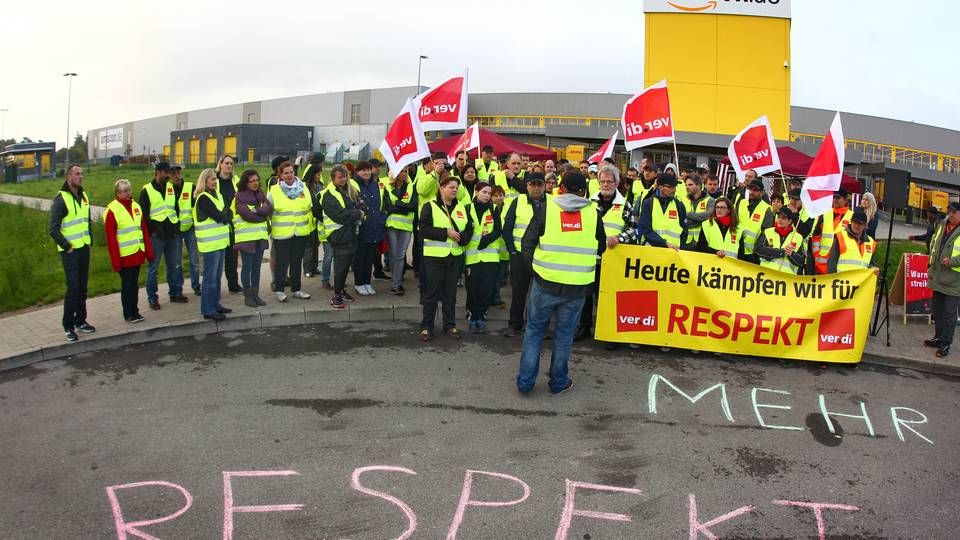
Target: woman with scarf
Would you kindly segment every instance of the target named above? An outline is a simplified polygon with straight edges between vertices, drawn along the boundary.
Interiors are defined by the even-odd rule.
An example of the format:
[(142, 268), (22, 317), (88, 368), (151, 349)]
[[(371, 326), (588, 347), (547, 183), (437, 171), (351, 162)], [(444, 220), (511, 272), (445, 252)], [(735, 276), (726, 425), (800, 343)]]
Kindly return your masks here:
[(153, 261), (154, 257), (147, 222), (138, 203), (133, 201), (130, 181), (120, 178), (115, 184), (115, 200), (108, 204), (103, 215), (107, 246), (113, 270), (119, 274), (121, 282), (121, 301), (124, 320), (130, 323), (138, 323), (144, 320), (137, 307), (140, 267), (147, 261)]
[(334, 294), (329, 304), (336, 309), (346, 308), (345, 302), (353, 302), (354, 298), (345, 291), (345, 284), (357, 247), (358, 233), (364, 214), (360, 207), (360, 197), (350, 177), (349, 171), (344, 165), (338, 164), (331, 169), (331, 181), (322, 193), (321, 199), (324, 231), (327, 236), (325, 241), (332, 247), (334, 281), (333, 286)]
[(271, 236), (273, 240), (271, 255), (276, 261), (273, 279), (275, 295), (278, 301), (285, 302), (288, 297), (285, 291), (285, 284), (288, 277), (293, 298), (309, 299), (311, 295), (301, 290), (301, 267), (307, 242), (307, 237), (311, 234), (310, 219), (312, 212), (312, 200), (304, 183), (295, 176), (293, 164), (285, 161), (278, 167), (279, 181), (268, 190), (267, 199), (273, 207), (271, 226)]
[(230, 243), (230, 225), (232, 221), (232, 212), (219, 191), (217, 173), (212, 169), (204, 169), (199, 176), (194, 193), (195, 203), (192, 210), (198, 250), (203, 258), (203, 272), (201, 282), (201, 313), (205, 319), (223, 320), (225, 314), (232, 311), (221, 305), (221, 279), (224, 271), (225, 253)]
[(483, 334), (487, 332), (486, 322), (487, 312), (498, 290), (498, 275), (500, 263), (500, 246), (503, 242), (501, 235), (502, 227), (500, 210), (491, 202), (492, 188), (488, 183), (480, 181), (476, 185), (473, 202), (467, 207), (470, 218), (474, 224), (475, 231), (466, 247), (465, 261), (466, 271), (467, 308), (469, 320), (469, 332), (473, 334)]
[(466, 205), (475, 197), (475, 191), (478, 179), (476, 166), (471, 163), (464, 166), (459, 175), (464, 189), (458, 191), (458, 197), (461, 202)]
[(421, 341), (432, 340), (438, 303), (442, 302), (443, 332), (451, 338), (460, 339), (462, 335), (455, 325), (457, 282), (463, 271), (465, 245), (469, 244), (473, 231), (473, 224), (467, 209), (456, 199), (460, 183), (456, 177), (445, 175), (439, 180), (439, 191), (436, 197), (422, 207), (419, 218), (420, 231), (423, 238), (423, 270), (425, 274), (425, 285), (420, 293), (423, 313), (419, 334)]
[(714, 214), (703, 223), (700, 237), (694, 249), (699, 252), (716, 254), (719, 258), (730, 257), (736, 259), (741, 259), (743, 254), (743, 236), (738, 224), (737, 214), (732, 211), (733, 205), (729, 198), (721, 197), (716, 200), (714, 207)]
[(234, 215), (233, 220), (235, 236), (234, 250), (240, 253), (242, 264), (240, 279), (245, 299), (244, 304), (249, 307), (265, 306), (266, 304), (259, 296), (260, 273), (263, 254), (268, 245), (268, 221), (273, 212), (273, 208), (266, 195), (260, 188), (260, 179), (257, 170), (250, 169), (243, 172), (240, 178), (234, 201)]

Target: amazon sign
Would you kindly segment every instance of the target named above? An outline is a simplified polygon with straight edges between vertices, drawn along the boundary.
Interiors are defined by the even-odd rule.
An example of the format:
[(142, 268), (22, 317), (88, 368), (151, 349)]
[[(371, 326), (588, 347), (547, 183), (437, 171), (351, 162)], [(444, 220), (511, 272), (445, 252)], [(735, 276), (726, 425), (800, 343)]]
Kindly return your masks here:
[(644, 0), (644, 13), (679, 13), (725, 15), (741, 15), (791, 19), (791, 0)]

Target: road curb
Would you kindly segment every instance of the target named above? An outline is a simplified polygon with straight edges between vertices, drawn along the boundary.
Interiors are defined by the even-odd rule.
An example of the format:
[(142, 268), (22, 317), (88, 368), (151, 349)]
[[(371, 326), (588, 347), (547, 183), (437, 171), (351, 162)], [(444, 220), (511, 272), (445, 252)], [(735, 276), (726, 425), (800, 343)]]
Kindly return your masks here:
[[(956, 366), (945, 364), (939, 364), (934, 361), (926, 361), (899, 357), (891, 355), (889, 356), (870, 353), (864, 353), (860, 364), (872, 365), (895, 368), (903, 368), (936, 375), (960, 376), (960, 366)], [(931, 348), (931, 356), (933, 356), (933, 352)]]

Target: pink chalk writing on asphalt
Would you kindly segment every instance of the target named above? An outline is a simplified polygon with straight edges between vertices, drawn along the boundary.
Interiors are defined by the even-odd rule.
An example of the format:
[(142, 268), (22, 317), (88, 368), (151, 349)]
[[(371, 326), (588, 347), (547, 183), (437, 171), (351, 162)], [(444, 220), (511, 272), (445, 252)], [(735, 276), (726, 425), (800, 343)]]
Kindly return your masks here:
[(734, 518), (740, 515), (753, 511), (755, 507), (750, 505), (743, 506), (704, 523), (699, 521), (696, 499), (695, 494), (689, 494), (689, 536), (690, 540), (697, 540), (700, 534), (702, 534), (711, 540), (717, 540), (717, 536), (713, 534), (709, 528), (723, 522)]
[(818, 536), (820, 540), (825, 540), (825, 528), (823, 514), (823, 509), (828, 509), (841, 510), (851, 512), (860, 511), (859, 507), (850, 505), (835, 503), (822, 503), (798, 501), (772, 500), (774, 504), (786, 506), (794, 506), (798, 507), (809, 508), (814, 512), (818, 531)]
[[(157, 538), (137, 529), (139, 528), (174, 520), (187, 511), (192, 505), (193, 499), (189, 491), (179, 485), (164, 481), (144, 481), (106, 487), (107, 496), (111, 504), (118, 540), (126, 540), (128, 534), (144, 540), (158, 540)], [(123, 515), (116, 492), (122, 489), (142, 488), (140, 487), (152, 486), (170, 488), (177, 490), (182, 494), (185, 500), (184, 506), (174, 513), (163, 517), (127, 523)]]
[(577, 488), (601, 491), (618, 492), (633, 494), (640, 494), (642, 490), (631, 488), (603, 485), (571, 481), (566, 479), (565, 502), (559, 525), (554, 540), (566, 540), (573, 516), (579, 516), (611, 521), (630, 522), (631, 517), (621, 514), (582, 510), (575, 508), (575, 495)]
[(299, 475), (297, 471), (287, 470), (278, 471), (223, 471), (224, 514), (223, 523), (223, 540), (232, 540), (234, 526), (233, 519), (234, 513), (254, 513), (300, 511), (304, 508), (302, 504), (286, 504), (239, 506), (235, 505), (231, 480), (234, 477), (266, 477)]
[[(522, 503), (530, 496), (530, 487), (520, 479), (513, 476), (501, 473), (471, 470), (466, 470), (461, 494), (455, 514), (447, 535), (447, 540), (451, 540), (455, 539), (458, 530), (463, 520), (465, 511), (467, 506), (488, 507), (498, 507), (511, 506)], [(508, 480), (518, 484), (523, 488), (523, 495), (519, 498), (512, 501), (475, 501), (470, 498), (472, 489), (473, 479), (475, 474), (483, 475)]]
[(415, 471), (402, 467), (382, 465), (374, 465), (355, 469), (351, 476), (351, 487), (356, 491), (386, 500), (398, 507), (407, 519), (407, 529), (396, 540), (406, 540), (414, 533), (417, 527), (417, 519), (413, 510), (400, 499), (386, 493), (370, 489), (361, 485), (360, 478), (363, 473), (373, 471), (400, 472), (411, 475), (417, 475)]

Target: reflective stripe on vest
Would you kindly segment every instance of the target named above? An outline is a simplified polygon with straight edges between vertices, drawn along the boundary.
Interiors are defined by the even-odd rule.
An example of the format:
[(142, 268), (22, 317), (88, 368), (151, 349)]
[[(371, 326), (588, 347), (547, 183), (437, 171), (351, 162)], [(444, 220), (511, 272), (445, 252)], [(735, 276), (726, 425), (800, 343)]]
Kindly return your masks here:
[[(88, 198), (84, 193), (78, 205), (76, 199), (70, 191), (61, 191), (60, 194), (63, 199), (67, 213), (62, 220), (59, 229), (61, 234), (74, 250), (91, 244), (90, 229), (90, 210)], [(58, 251), (64, 251), (58, 243), (57, 247)]]
[[(779, 250), (788, 245), (792, 245), (795, 252), (801, 251), (803, 244), (803, 238), (794, 228), (781, 242), (781, 238), (773, 226), (762, 231), (768, 245)], [(797, 274), (799, 267), (790, 262), (789, 257), (785, 256), (774, 259), (770, 259), (760, 258), (760, 266), (791, 274)]]
[[(448, 218), (446, 211), (436, 199), (428, 203), (431, 213), (432, 211), (433, 227), (444, 229), (452, 228), (451, 219), (456, 226), (456, 230), (463, 232), (469, 221), (467, 210), (458, 202)], [(448, 238), (444, 241), (439, 241), (424, 239), (423, 256), (442, 258), (451, 255), (457, 256), (464, 253), (464, 248)]]
[(489, 175), (499, 170), (499, 165), (497, 161), (491, 158), (489, 168), (484, 164), (483, 159), (479, 157), (475, 159), (475, 167), (477, 171), (477, 176), (479, 180), (488, 181)]
[(271, 238), (278, 240), (288, 239), (294, 236), (308, 236), (310, 232), (309, 216), (312, 210), (312, 205), (308, 190), (304, 189), (297, 198), (291, 199), (286, 196), (278, 184), (270, 188), (274, 209), (271, 219)]
[(634, 180), (631, 189), (633, 196), (634, 205), (638, 216), (642, 210), (641, 205), (642, 201), (653, 188), (654, 184), (653, 182), (649, 188), (643, 187), (642, 179), (639, 178)]
[(585, 207), (576, 212), (566, 212), (551, 198), (546, 203), (546, 215), (544, 232), (534, 253), (532, 267), (541, 278), (551, 282), (570, 285), (588, 285), (594, 281), (598, 246), (596, 235), (598, 215), (593, 207)]
[(841, 217), (839, 223), (835, 221), (833, 212), (822, 216), (823, 220), (822, 231), (820, 239), (820, 258), (823, 258), (825, 263), (828, 256), (837, 232), (844, 230), (852, 218), (853, 212), (848, 210)]
[(493, 184), (499, 186), (504, 190), (505, 196), (505, 201), (509, 202), (511, 200), (518, 197), (520, 194), (517, 190), (512, 187), (506, 177), (506, 171), (498, 171), (493, 174)]
[(676, 198), (670, 200), (665, 214), (659, 199), (652, 201), (653, 213), (651, 223), (653, 231), (660, 235), (666, 241), (671, 241), (675, 246), (680, 246), (682, 231), (683, 233), (683, 226), (680, 222)]
[(228, 224), (222, 224), (215, 221), (209, 217), (202, 221), (198, 220), (197, 209), (201, 197), (208, 197), (213, 203), (218, 211), (222, 211), (225, 205), (221, 194), (216, 191), (214, 196), (205, 191), (196, 199), (198, 204), (193, 207), (193, 214), (198, 251), (202, 253), (213, 252), (227, 248), (230, 243), (230, 229)]
[[(623, 218), (623, 204), (613, 204), (602, 217), (604, 231), (606, 236), (616, 236), (623, 232), (625, 226), (625, 222)], [(594, 205), (600, 211), (599, 201), (594, 201)]]
[(168, 220), (175, 224), (179, 222), (179, 218), (176, 212), (176, 199), (174, 187), (171, 183), (167, 182), (165, 186), (165, 194), (161, 195), (154, 186), (152, 182), (145, 185), (143, 189), (147, 191), (150, 203), (150, 212), (149, 219), (153, 221), (160, 222)]
[[(946, 221), (944, 220), (939, 224), (931, 241), (929, 260), (939, 262), (943, 255), (940, 252), (940, 243)], [(960, 257), (960, 242), (954, 241), (952, 246), (950, 258)], [(956, 272), (960, 272), (960, 267), (950, 267), (950, 269)]]
[(192, 203), (191, 196), (194, 184), (191, 182), (183, 182), (180, 196), (178, 204), (180, 228), (180, 232), (186, 232), (193, 226), (192, 207)]
[[(325, 241), (331, 233), (341, 228), (343, 225), (335, 222), (324, 212), (323, 217), (322, 227), (318, 227), (318, 236), (321, 242)], [(322, 207), (323, 198), (322, 197), (328, 194), (338, 202), (341, 208), (346, 208), (345, 203), (341, 193), (337, 190), (335, 185), (331, 182), (324, 191), (320, 201)]]
[(471, 239), (465, 247), (465, 264), (470, 265), (485, 262), (499, 262), (500, 258), (499, 249), (502, 239), (492, 242), (485, 248), (480, 251), (479, 246), (481, 238), (492, 231), (494, 226), (493, 221), (493, 213), (492, 209), (485, 212), (482, 216), (478, 216), (475, 207), (472, 203), (468, 208), (474, 223), (474, 230)]
[(744, 254), (748, 255), (752, 254), (757, 240), (761, 231), (766, 214), (771, 208), (769, 204), (762, 200), (759, 201), (751, 213), (749, 209), (749, 199), (742, 199), (736, 204), (738, 215), (738, 227), (743, 236)]
[(836, 237), (838, 244), (838, 250), (837, 273), (853, 270), (869, 268), (875, 249), (875, 241), (868, 237), (862, 244), (858, 244), (854, 238), (845, 230), (839, 232)]
[[(396, 230), (405, 231), (413, 231), (414, 211), (406, 213), (392, 213), (387, 216), (385, 226)], [(403, 195), (399, 200), (399, 202), (409, 205), (413, 197), (414, 191), (411, 183), (407, 182), (405, 186)], [(384, 190), (387, 196), (393, 198), (392, 192)]]
[[(522, 238), (533, 216), (534, 210), (527, 197), (519, 197), (514, 199), (515, 211), (515, 221), (513, 229), (514, 246), (517, 252), (521, 251), (521, 244)], [(509, 205), (511, 201), (506, 201), (505, 206)]]
[[(688, 214), (692, 212), (699, 213), (706, 212), (710, 200), (711, 200), (709, 196), (703, 196), (703, 198), (694, 206), (689, 199), (690, 198), (684, 199)], [(699, 240), (701, 234), (702, 222), (690, 222), (688, 219), (689, 224), (687, 229), (688, 233), (687, 240), (689, 244), (696, 244)]]
[(114, 200), (107, 205), (106, 212), (113, 215), (117, 225), (116, 238), (119, 249), (119, 256), (124, 257), (129, 256), (141, 251), (146, 251), (142, 231), (142, 211), (137, 202), (131, 200), (131, 212), (127, 210), (121, 202)]
[[(243, 219), (237, 210), (237, 201), (236, 198), (232, 201), (231, 206), (233, 213), (234, 239), (235, 243), (247, 242), (261, 240), (267, 240), (269, 237), (269, 229), (266, 221), (258, 222), (249, 222)], [(246, 205), (254, 214), (256, 211), (256, 206), (252, 205)]]
[(721, 235), (721, 231), (720, 227), (712, 218), (702, 223), (702, 233), (710, 249), (715, 252), (723, 252), (726, 257), (738, 258), (740, 241), (738, 231), (732, 231), (728, 228), (727, 232)]

